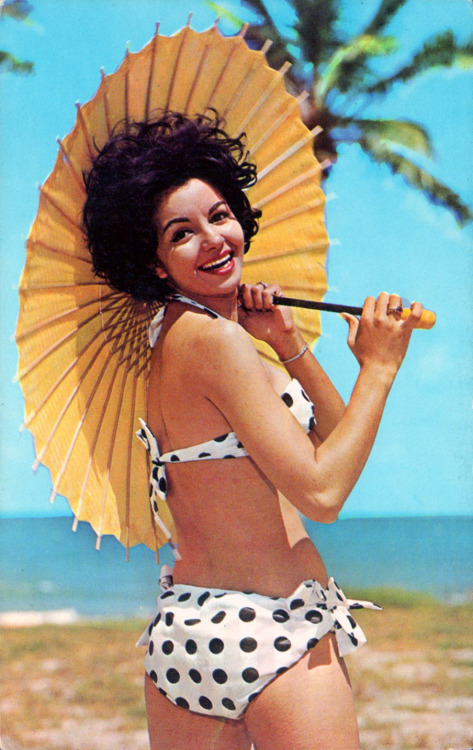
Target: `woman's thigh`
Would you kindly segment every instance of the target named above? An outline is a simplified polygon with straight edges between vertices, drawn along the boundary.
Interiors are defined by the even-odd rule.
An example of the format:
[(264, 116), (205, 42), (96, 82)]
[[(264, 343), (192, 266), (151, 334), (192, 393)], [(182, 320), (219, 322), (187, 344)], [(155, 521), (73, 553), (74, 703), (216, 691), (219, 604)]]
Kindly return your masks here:
[(200, 715), (174, 705), (169, 699), (160, 694), (152, 681), (146, 673), (145, 682), (145, 694), (150, 744), (150, 750), (250, 750), (251, 743), (243, 720), (235, 721)]
[(359, 746), (359, 736), (350, 683), (344, 662), (339, 656), (334, 636), (329, 634), (286, 672), (271, 682), (250, 705), (245, 714), (245, 723), (257, 750), (357, 750)]

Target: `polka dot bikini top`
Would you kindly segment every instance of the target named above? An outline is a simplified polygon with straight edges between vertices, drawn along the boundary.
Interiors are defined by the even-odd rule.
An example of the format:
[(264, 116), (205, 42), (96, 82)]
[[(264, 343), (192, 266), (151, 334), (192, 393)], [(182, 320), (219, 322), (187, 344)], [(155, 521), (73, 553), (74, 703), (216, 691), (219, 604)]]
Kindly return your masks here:
[[(180, 560), (176, 545), (171, 540), (171, 534), (160, 517), (159, 510), (159, 504), (166, 501), (167, 483), (165, 468), (165, 464), (214, 459), (229, 459), (248, 456), (248, 453), (233, 431), (196, 445), (160, 454), (158, 442), (144, 420), (140, 419), (141, 428), (136, 434), (149, 452), (152, 464), (149, 488), (150, 501), (155, 520), (169, 541), (176, 558)], [(299, 383), (293, 379), (286, 388), (281, 397), (306, 432), (315, 427), (314, 408), (309, 398)], [(150, 343), (153, 347), (160, 333), (165, 309), (161, 309), (150, 325)], [(221, 317), (217, 313), (190, 299), (176, 294), (173, 298), (207, 311), (214, 318)]]

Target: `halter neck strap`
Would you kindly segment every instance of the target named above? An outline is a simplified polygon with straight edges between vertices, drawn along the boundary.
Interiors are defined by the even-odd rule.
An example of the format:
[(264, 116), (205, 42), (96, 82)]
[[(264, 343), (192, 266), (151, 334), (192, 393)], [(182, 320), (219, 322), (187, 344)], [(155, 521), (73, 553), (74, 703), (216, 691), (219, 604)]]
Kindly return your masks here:
[[(148, 331), (150, 348), (153, 348), (160, 334), (162, 327), (164, 316), (167, 308), (167, 304), (161, 307), (150, 323)], [(207, 313), (214, 318), (221, 318), (222, 316), (206, 306), (192, 299), (178, 293), (174, 293), (169, 301), (179, 301), (199, 309)]]

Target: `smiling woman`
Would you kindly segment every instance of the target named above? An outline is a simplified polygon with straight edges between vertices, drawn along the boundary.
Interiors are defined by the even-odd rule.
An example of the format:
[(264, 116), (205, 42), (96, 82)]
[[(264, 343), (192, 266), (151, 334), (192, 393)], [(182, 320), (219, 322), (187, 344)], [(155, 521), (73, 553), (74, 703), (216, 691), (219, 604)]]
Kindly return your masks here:
[[(298, 511), (323, 524), (335, 520), (368, 459), (389, 390), (405, 354), (412, 330), (422, 313), (417, 302), (407, 322), (388, 313), (401, 302), (395, 294), (366, 299), (361, 320), (348, 315), (350, 347), (360, 363), (360, 373), (347, 408), (306, 344), (288, 309), (272, 302), (282, 289), (273, 283), (241, 284), (243, 256), (257, 230), (259, 212), (252, 209), (243, 190), (255, 181), (255, 168), (246, 160), (243, 137), (229, 138), (215, 119), (168, 114), (154, 123), (133, 125), (127, 132), (113, 136), (99, 154), (86, 181), (88, 196), (83, 215), (96, 272), (119, 290), (141, 299), (164, 304), (151, 325), (153, 351), (148, 382), (147, 413), (138, 434), (151, 457), (150, 498), (155, 522), (174, 549), (175, 569), (163, 571), (157, 614), (139, 642), (146, 647), (146, 702), (152, 750), (186, 747), (237, 750), (280, 748), (358, 748), (358, 731), (344, 655), (366, 641), (349, 608), (377, 606), (349, 600), (328, 575), (320, 555), (304, 530)], [(271, 367), (260, 357), (249, 334), (271, 347), (286, 370)], [(166, 528), (164, 508), (171, 512), (178, 538)]]

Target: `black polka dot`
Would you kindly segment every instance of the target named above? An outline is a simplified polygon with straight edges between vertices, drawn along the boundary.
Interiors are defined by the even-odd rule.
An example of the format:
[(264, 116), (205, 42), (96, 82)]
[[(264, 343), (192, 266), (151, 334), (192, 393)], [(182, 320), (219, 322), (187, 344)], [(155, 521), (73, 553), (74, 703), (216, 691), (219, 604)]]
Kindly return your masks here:
[(178, 600), (179, 602), (183, 602), (189, 600), (191, 596), (191, 593), (187, 592), (183, 593), (184, 594), (179, 595)]
[(230, 698), (226, 697), (225, 696), (222, 700), (222, 704), (226, 709), (231, 710), (236, 710), (236, 707), (234, 703)]
[(319, 639), (318, 639), (314, 637), (314, 638), (309, 639), (307, 643), (307, 650), (309, 650), (313, 648), (317, 645)]
[(163, 600), (170, 597), (174, 595), (174, 591), (170, 590), (168, 590), (160, 596), (160, 599)]
[(274, 640), (274, 644), (275, 649), (281, 652), (287, 651), (291, 648), (291, 644), (290, 640), (286, 637), (284, 636), (280, 636)]
[(159, 622), (161, 618), (161, 613), (158, 613), (155, 618), (153, 625), (154, 626), (156, 626)]
[(176, 705), (180, 707), (185, 709), (189, 709), (189, 704), (187, 700), (185, 698), (181, 697), (177, 697), (175, 700)]
[(180, 460), (180, 459), (176, 454), (172, 454), (169, 460), (172, 462), (179, 462)]
[(209, 649), (212, 653), (217, 654), (221, 652), (224, 648), (224, 644), (222, 640), (218, 638), (214, 638), (210, 640), (209, 645)]
[(239, 440), (237, 443), (237, 448), (241, 449), (245, 447), (243, 445)]
[(193, 619), (188, 619), (184, 621), (184, 624), (188, 626), (192, 626), (197, 624), (201, 622), (201, 620), (197, 618), (191, 618)]
[(223, 684), (227, 681), (228, 677), (226, 673), (223, 669), (216, 669), (212, 672), (212, 676), (215, 681), (219, 684)]
[(314, 417), (312, 416), (309, 421), (309, 430), (314, 431), (315, 431), (316, 425), (316, 421)]
[(288, 670), (288, 667), (284, 666), (282, 667), (281, 667), (276, 670), (276, 674), (280, 675), (284, 673)]
[(214, 598), (221, 598), (225, 596), (226, 596), (227, 592), (224, 592), (216, 595), (214, 595)]
[(149, 673), (150, 678), (151, 678), (154, 683), (157, 683), (157, 679), (158, 680), (156, 672), (153, 670), (152, 669)]
[(211, 456), (211, 454), (207, 452), (201, 452), (198, 457), (204, 459), (202, 458), (207, 458)]
[(206, 591), (198, 597), (197, 602), (199, 606), (202, 606), (205, 602), (210, 596), (210, 592)]
[(235, 455), (231, 454), (227, 454), (222, 457), (225, 459), (234, 459), (235, 457)]
[(257, 669), (252, 667), (247, 667), (249, 668), (244, 669), (242, 673), (242, 677), (245, 682), (250, 683), (254, 682), (255, 681), (259, 678), (259, 674)]
[(323, 619), (323, 615), (317, 610), (309, 610), (305, 615), (305, 619), (310, 622), (314, 624), (320, 623)]
[(149, 655), (152, 655), (154, 651), (154, 644), (153, 640), (150, 640), (148, 646), (148, 651)]
[(250, 703), (256, 699), (258, 697), (259, 693), (260, 692), (254, 692), (249, 696), (248, 701)]
[(218, 624), (223, 621), (223, 620), (226, 616), (226, 612), (222, 610), (218, 612), (211, 618), (211, 622), (215, 624)]
[(354, 628), (358, 625), (352, 616), (348, 614), (347, 617), (348, 620), (351, 626)]
[(219, 443), (223, 442), (227, 439), (228, 435), (228, 433), (226, 433), (224, 434), (219, 436), (213, 439), (213, 441)]
[(256, 613), (254, 609), (250, 607), (245, 607), (239, 610), (239, 618), (244, 622), (250, 622), (255, 619)]
[(202, 677), (200, 673), (195, 669), (190, 669), (189, 671), (189, 675), (192, 680), (196, 683), (200, 683), (202, 681)]
[(159, 490), (162, 494), (166, 494), (167, 488), (166, 478), (162, 477), (159, 480), (158, 486)]
[(273, 612), (272, 616), (275, 621), (279, 623), (283, 623), (288, 621), (290, 618), (290, 616), (285, 610), (279, 609)]
[(304, 606), (305, 603), (303, 599), (297, 598), (299, 599), (295, 599), (290, 602), (290, 609), (293, 610), (297, 609), (303, 606)]
[(172, 612), (167, 612), (165, 616), (165, 623), (167, 626), (171, 626), (173, 623), (174, 617), (174, 613)]
[(158, 481), (159, 466), (154, 466), (152, 470), (152, 478), (156, 481)]
[(165, 655), (169, 655), (173, 652), (174, 648), (174, 645), (172, 641), (168, 640), (167, 640), (163, 642), (161, 647), (163, 652)]
[(342, 628), (341, 624), (337, 621), (335, 621), (333, 625), (334, 629), (339, 630)]
[(167, 693), (163, 688), (159, 687), (158, 689), (161, 694), (165, 697), (167, 697)]
[(293, 406), (294, 402), (292, 397), (287, 393), (283, 393), (281, 397), (288, 407), (290, 408)]
[(310, 399), (302, 387), (301, 388), (301, 394), (305, 400), (307, 400), (310, 404)]
[(175, 668), (171, 668), (167, 670), (166, 675), (167, 680), (172, 683), (176, 683), (179, 681), (180, 677), (179, 673)]
[(204, 696), (200, 696), (202, 697), (199, 697), (198, 701), (201, 707), (207, 710), (211, 710), (213, 706), (213, 705), (210, 699)]
[(257, 648), (257, 642), (254, 638), (248, 637), (246, 637), (241, 640), (239, 644), (241, 650), (247, 653), (249, 653), (253, 651)]
[(339, 592), (339, 591), (336, 590), (336, 595), (339, 600), (343, 602), (343, 598)]
[(358, 639), (352, 634), (348, 634), (351, 641), (354, 646), (358, 646)]

